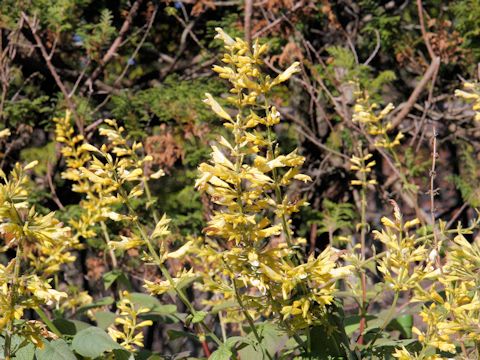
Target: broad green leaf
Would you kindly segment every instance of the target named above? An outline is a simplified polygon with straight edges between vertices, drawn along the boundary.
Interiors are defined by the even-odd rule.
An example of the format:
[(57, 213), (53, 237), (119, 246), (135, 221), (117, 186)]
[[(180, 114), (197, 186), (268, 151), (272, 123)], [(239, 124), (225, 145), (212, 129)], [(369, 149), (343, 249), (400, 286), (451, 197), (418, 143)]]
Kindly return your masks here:
[[(28, 340), (23, 337), (17, 335), (13, 335), (11, 342), (11, 352), (15, 355), (15, 359), (28, 360), (33, 360), (35, 352), (35, 348), (33, 344), (28, 342)], [(3, 334), (0, 333), (0, 356), (4, 355), (4, 339)]]
[(15, 359), (18, 360), (32, 360), (34, 359), (35, 351), (35, 346), (31, 343), (29, 343), (15, 351)]
[(103, 275), (103, 279), (104, 285), (106, 289), (110, 288), (112, 284), (116, 281), (121, 284), (125, 286), (126, 288), (130, 290), (131, 289), (131, 285), (129, 281), (127, 276), (120, 270), (113, 270), (109, 272), (108, 272)]
[(257, 332), (262, 340), (259, 345), (254, 334), (251, 330), (249, 334), (242, 340), (246, 344), (239, 352), (241, 358), (250, 359), (262, 359), (263, 357), (267, 358), (265, 352), (267, 352), (272, 357), (277, 353), (282, 351), (288, 339), (284, 332), (282, 332), (278, 326), (272, 323), (264, 322), (266, 323), (257, 324), (256, 327)]
[(388, 325), (388, 329), (393, 330), (399, 330), (403, 338), (412, 338), (413, 316), (411, 315), (403, 315), (393, 319)]
[(85, 357), (95, 358), (101, 356), (106, 352), (111, 351), (115, 349), (122, 349), (121, 346), (112, 339), (110, 337), (105, 331), (97, 327), (91, 327), (81, 331), (77, 333), (73, 339), (72, 346), (73, 350), (79, 354)]
[(37, 360), (77, 360), (77, 359), (65, 341), (61, 339), (57, 339), (50, 342), (44, 342), (44, 349), (37, 349), (35, 353)]
[(96, 311), (94, 314), (95, 319), (98, 327), (104, 330), (106, 330), (109, 326), (113, 324), (116, 317), (116, 314), (111, 312), (105, 311)]
[(32, 360), (35, 355), (35, 345), (34, 345), (30, 343), (23, 347), (22, 347), (16, 351), (15, 352), (15, 359), (18, 360)]
[(174, 323), (178, 322), (178, 316), (177, 309), (176, 305), (172, 304), (163, 304), (156, 298), (147, 294), (139, 293), (131, 293), (130, 298), (134, 304), (151, 310), (147, 313), (141, 315), (142, 319), (149, 319), (153, 321), (158, 321), (170, 323)]
[(193, 323), (199, 323), (203, 321), (208, 314), (207, 312), (201, 311), (196, 311), (191, 321)]
[(53, 323), (58, 329), (62, 334), (69, 335), (74, 335), (80, 331), (89, 327), (91, 327), (91, 325), (85, 322), (80, 321), (76, 320), (58, 319), (54, 319)]
[(150, 295), (141, 293), (130, 293), (129, 297), (133, 303), (149, 309), (153, 311), (156, 307), (161, 307), (162, 305), (158, 299)]
[(231, 350), (228, 346), (224, 345), (221, 345), (217, 350), (213, 352), (209, 358), (209, 360), (229, 360), (232, 358), (233, 354)]
[(112, 351), (114, 352), (115, 360), (135, 360), (135, 359), (134, 355), (126, 350), (120, 349), (116, 349)]

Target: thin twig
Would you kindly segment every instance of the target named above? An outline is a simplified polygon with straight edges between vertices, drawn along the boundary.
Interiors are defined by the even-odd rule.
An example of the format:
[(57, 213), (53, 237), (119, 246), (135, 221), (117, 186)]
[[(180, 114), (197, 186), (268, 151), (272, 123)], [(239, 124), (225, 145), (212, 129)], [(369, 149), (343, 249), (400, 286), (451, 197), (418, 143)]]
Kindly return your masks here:
[(244, 21), (245, 40), (248, 44), (250, 47), (252, 38), (251, 29), (251, 24), (253, 12), (253, 0), (245, 0)]
[(120, 46), (122, 42), (125, 35), (129, 29), (134, 18), (143, 0), (137, 0), (132, 6), (120, 29), (119, 33), (117, 37), (113, 42), (110, 47), (101, 60), (97, 67), (85, 83), (89, 87), (91, 87), (96, 79), (98, 78), (108, 63), (113, 57)]
[(72, 113), (75, 120), (76, 125), (80, 134), (83, 134), (83, 122), (76, 111), (75, 105), (70, 96), (70, 95), (61, 79), (52, 63), (49, 55), (42, 41), (37, 32), (34, 21), (33, 23), (23, 11), (22, 13), (22, 17), (28, 25), (35, 40), (36, 44), (40, 50), (41, 53), (51, 74), (64, 97), (67, 104), (67, 106)]
[(440, 57), (434, 57), (430, 65), (424, 75), (411, 94), (407, 102), (401, 105), (402, 107), (401, 111), (398, 113), (392, 121), (392, 124), (394, 128), (398, 126), (409, 112), (416, 102), (418, 98), (430, 79), (431, 79), (436, 72), (440, 64)]
[(435, 205), (435, 196), (438, 190), (434, 188), (434, 184), (436, 176), (436, 160), (438, 156), (437, 149), (437, 135), (435, 126), (433, 127), (432, 144), (432, 163), (430, 171), (430, 188), (429, 192), (430, 198), (430, 209), (431, 221), (433, 229), (434, 246), (435, 256), (435, 261), (438, 269), (440, 266), (440, 259), (439, 242), (437, 230), (436, 226)]
[(364, 63), (363, 65), (367, 66), (375, 57), (380, 49), (381, 45), (381, 40), (379, 31), (376, 29), (374, 29), (374, 30), (376, 37), (377, 42), (374, 50), (372, 53)]
[(417, 5), (418, 14), (422, 35), (424, 41), (431, 59), (433, 60), (436, 56), (433, 50), (429, 41), (425, 27), (423, 12), (422, 0), (418, 0), (416, 1)]

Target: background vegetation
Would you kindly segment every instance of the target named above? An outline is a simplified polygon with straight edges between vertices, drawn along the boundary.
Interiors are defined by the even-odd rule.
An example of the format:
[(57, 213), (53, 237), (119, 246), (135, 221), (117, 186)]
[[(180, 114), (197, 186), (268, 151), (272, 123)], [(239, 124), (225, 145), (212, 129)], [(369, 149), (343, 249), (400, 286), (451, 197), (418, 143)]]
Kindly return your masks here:
[[(118, 120), (133, 154), (133, 141), (144, 143), (141, 158), (133, 160), (149, 180), (149, 195), (132, 199), (127, 212), (133, 209), (142, 224), (157, 224), (165, 212), (170, 220), (166, 243), (174, 249), (201, 236), (218, 207), (209, 195), (195, 188), (199, 165), (210, 160), (210, 147), (221, 136), (232, 136), (203, 100), (208, 92), (227, 108), (229, 84), (212, 71), (212, 65), (219, 65), (224, 52), (222, 40), (215, 37), (217, 27), (251, 44), (269, 44), (262, 69), (273, 78), (298, 60), (300, 72), (270, 91), (270, 106), (275, 106), (284, 121), (271, 127), (283, 155), (297, 149), (305, 159), (301, 171), (312, 179), (311, 183), (295, 182), (285, 192), (295, 200), (304, 199), (311, 205), (291, 214), (291, 229), (305, 240), (304, 255), (319, 254), (330, 245), (342, 252), (363, 243), (360, 260), (382, 253), (389, 244), (376, 241), (371, 231), (382, 227), (381, 217), (402, 214), (402, 219), (418, 219), (418, 234), (435, 238), (434, 250), (447, 256), (439, 244), (461, 222), (467, 243), (475, 243), (477, 214), (479, 204), (480, 132), (471, 103), (479, 97), (454, 95), (466, 79), (475, 83), (480, 75), (480, 1), (389, 1), (267, 0), (93, 1), (89, 0), (27, 1), (0, 0), (0, 130), (9, 129), (0, 140), (2, 170), (8, 174), (18, 162), (26, 165), (38, 159), (38, 166), (17, 171), (26, 198), (41, 218), (53, 210), (59, 221), (75, 230), (68, 238), (70, 259), (57, 260), (64, 265), (54, 271), (41, 269), (53, 288), (70, 294), (56, 306), (28, 305), (21, 319), (34, 321), (52, 320), (65, 342), (55, 342), (58, 336), (48, 325), (40, 338), (48, 339), (53, 353), (65, 345), (79, 358), (130, 358), (107, 339), (89, 354), (74, 338), (82, 329), (106, 329), (114, 325), (115, 313), (127, 312), (131, 303), (143, 306), (147, 323), (139, 327), (144, 332), (143, 349), (136, 358), (202, 358), (219, 348), (212, 338), (197, 330), (204, 321), (218, 337), (253, 334), (251, 325), (242, 313), (228, 314), (228, 303), (209, 302), (213, 290), (189, 286), (198, 279), (189, 279), (184, 294), (195, 307), (210, 313), (193, 319), (187, 305), (172, 292), (154, 298), (144, 293), (143, 280), (157, 282), (161, 272), (135, 246), (116, 256), (106, 241), (132, 237), (135, 228), (106, 215), (85, 217), (85, 209), (101, 206), (93, 201), (85, 206), (85, 194), (71, 189), (81, 180), (61, 174), (74, 169), (64, 148), (70, 146), (82, 160), (77, 170), (93, 161), (79, 143), (87, 142), (101, 150), (102, 144), (121, 146), (98, 132), (108, 118)], [(382, 292), (374, 285), (384, 282), (386, 274), (373, 263), (357, 265), (364, 277), (356, 283), (357, 289), (339, 288), (340, 295), (352, 289), (354, 296), (342, 298), (329, 314), (328, 323), (341, 322), (348, 340), (334, 340), (347, 347), (333, 350), (323, 343), (308, 356), (319, 358), (388, 358), (403, 346), (409, 346), (411, 356), (439, 356), (450, 347), (421, 351), (412, 331), (420, 320), (420, 309), (410, 305), (413, 288), (405, 289), (394, 301), (396, 323), (388, 312), (396, 293)], [(217, 358), (301, 357), (300, 352), (264, 314), (256, 313), (262, 346), (232, 343)], [(17, 256), (15, 245), (9, 246), (13, 230), (3, 227), (0, 260), (5, 267)], [(76, 139), (65, 143), (58, 127), (68, 110)], [(456, 344), (459, 357), (477, 358), (478, 338), (471, 336), (472, 350), (465, 350), (462, 342)], [(16, 358), (33, 358), (33, 349), (24, 346), (22, 338), (16, 337)], [(185, 262), (174, 257), (163, 264), (172, 273), (177, 273)], [(391, 102), (397, 106), (383, 118), (373, 120), (360, 111), (375, 116)], [(374, 160), (366, 178), (352, 171), (352, 157), (361, 160), (353, 165), (363, 169)], [(317, 327), (310, 336), (325, 337), (325, 329)], [(362, 281), (367, 282), (372, 291), (362, 295)], [(378, 147), (378, 135), (385, 134), (384, 145)], [(195, 268), (195, 261), (189, 258), (186, 269)], [(371, 130), (379, 120), (386, 128)], [(103, 193), (96, 188), (97, 200), (101, 201)], [(233, 316), (218, 323), (213, 318)], [(446, 298), (444, 286), (437, 291)], [(21, 180), (24, 170), (30, 180)], [(84, 221), (84, 228), (72, 221)], [(390, 335), (378, 335), (387, 328)], [(376, 319), (366, 317), (367, 309)], [(37, 358), (48, 356), (37, 351)]]

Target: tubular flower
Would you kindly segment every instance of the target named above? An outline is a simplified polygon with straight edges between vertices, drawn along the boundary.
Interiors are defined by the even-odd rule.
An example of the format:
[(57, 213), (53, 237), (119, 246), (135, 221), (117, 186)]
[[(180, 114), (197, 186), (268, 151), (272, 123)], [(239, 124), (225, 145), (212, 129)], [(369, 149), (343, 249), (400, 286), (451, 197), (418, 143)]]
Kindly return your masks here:
[(464, 90), (455, 90), (455, 95), (468, 101), (469, 102), (473, 102), (473, 106), (472, 108), (475, 112), (474, 121), (480, 121), (480, 87), (478, 83), (464, 82), (463, 86)]

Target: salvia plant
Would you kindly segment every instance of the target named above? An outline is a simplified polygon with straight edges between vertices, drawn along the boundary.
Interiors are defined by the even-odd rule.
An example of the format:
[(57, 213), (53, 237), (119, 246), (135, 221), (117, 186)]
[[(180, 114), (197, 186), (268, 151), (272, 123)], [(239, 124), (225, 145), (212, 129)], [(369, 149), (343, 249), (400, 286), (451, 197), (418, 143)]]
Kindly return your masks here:
[[(281, 115), (274, 93), (301, 69), (297, 61), (274, 78), (266, 74), (263, 59), (269, 47), (256, 40), (252, 45), (217, 28), (216, 39), (223, 41), (224, 55), (213, 70), (230, 85), (229, 94), (219, 99), (207, 93), (204, 101), (221, 120), (225, 129), (211, 145), (210, 158), (199, 165), (195, 188), (205, 196), (212, 208), (202, 234), (179, 237), (172, 230), (173, 221), (159, 210), (151, 185), (166, 174), (154, 164), (141, 142), (130, 137), (120, 122), (108, 119), (100, 125), (96, 145), (75, 126), (70, 112), (54, 120), (56, 138), (65, 166), (62, 177), (81, 200), (75, 212), (63, 223), (52, 213), (38, 210), (29, 195), (33, 184), (29, 175), (38, 163), (16, 164), (8, 173), (0, 172), (1, 263), (0, 268), (0, 357), (7, 359), (193, 359), (193, 353), (216, 359), (472, 359), (480, 356), (480, 245), (475, 235), (479, 220), (456, 227), (419, 209), (416, 187), (398, 149), (406, 136), (391, 124), (392, 103), (381, 109), (358, 84), (350, 84), (356, 89), (351, 107), (351, 123), (363, 131), (346, 160), (352, 189), (357, 206), (323, 200), (324, 211), (316, 223), (318, 233), (329, 235), (325, 245), (319, 249), (297, 234), (302, 209), (309, 206), (301, 189), (313, 180), (301, 171), (306, 159), (298, 149), (287, 152), (277, 138)], [(392, 216), (379, 219), (380, 227), (368, 219), (367, 210), (380, 185), (375, 173), (377, 152), (385, 156), (400, 181), (408, 201), (417, 216), (405, 218), (396, 202), (391, 200)], [(85, 251), (103, 258), (107, 271), (102, 277), (107, 296), (97, 300), (74, 285), (68, 274)], [(181, 339), (186, 352), (170, 356), (147, 349), (147, 329), (159, 329), (159, 324), (169, 329), (172, 339)], [(467, 83), (455, 95), (473, 103), (474, 121), (480, 120), (480, 90), (476, 83)], [(436, 199), (433, 185), (429, 191), (432, 208)], [(436, 156), (435, 145), (430, 176), (434, 176)], [(9, 130), (3, 130), (0, 137), (10, 137)]]

